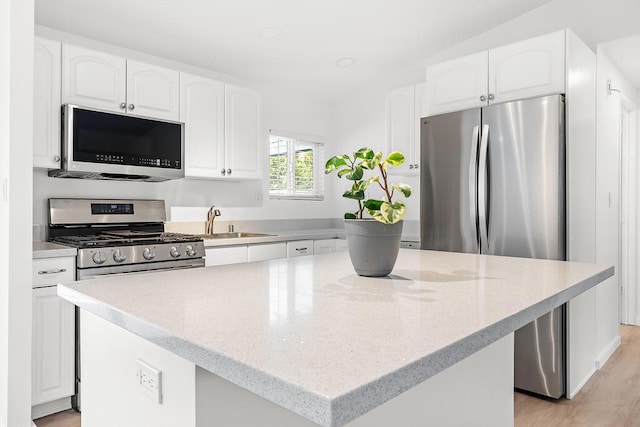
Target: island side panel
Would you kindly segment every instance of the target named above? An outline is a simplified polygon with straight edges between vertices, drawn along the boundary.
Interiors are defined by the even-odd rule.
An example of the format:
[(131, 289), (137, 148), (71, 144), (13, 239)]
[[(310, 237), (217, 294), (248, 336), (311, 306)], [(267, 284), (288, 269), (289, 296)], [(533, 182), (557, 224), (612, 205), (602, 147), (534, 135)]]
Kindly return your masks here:
[[(81, 361), (82, 375), (82, 425), (94, 427), (129, 427), (152, 426), (157, 427), (196, 426), (195, 415), (195, 368), (194, 364), (159, 347), (142, 338), (91, 313), (81, 309), (81, 342), (82, 348)], [(158, 403), (138, 385), (138, 359), (161, 371), (161, 386), (162, 402)]]

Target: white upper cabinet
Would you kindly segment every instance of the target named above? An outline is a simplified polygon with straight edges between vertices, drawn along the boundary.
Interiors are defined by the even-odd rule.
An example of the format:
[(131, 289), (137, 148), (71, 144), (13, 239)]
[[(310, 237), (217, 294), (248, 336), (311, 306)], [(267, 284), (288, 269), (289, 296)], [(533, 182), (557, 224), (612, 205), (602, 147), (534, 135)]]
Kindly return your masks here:
[(244, 88), (227, 84), (225, 88), (225, 159), (226, 177), (231, 178), (260, 178), (261, 168), (261, 155), (263, 151), (260, 143), (262, 139), (261, 122), (261, 97), (257, 92)]
[(422, 83), (404, 87), (387, 92), (385, 100), (385, 125), (387, 154), (394, 151), (399, 151), (405, 155), (405, 161), (402, 166), (388, 168), (388, 172), (393, 175), (409, 175), (419, 173), (420, 141), (420, 118), (426, 115), (426, 84)]
[[(224, 160), (224, 113), (225, 103), (224, 98), (225, 88), (222, 82), (188, 74), (182, 73), (180, 77), (181, 85), (181, 94), (180, 121), (185, 122), (185, 177), (204, 178), (222, 177), (226, 175), (226, 170)], [(225, 169), (225, 174), (221, 173)]]
[(488, 58), (488, 52), (485, 51), (433, 65), (427, 67), (427, 91), (428, 95), (427, 106), (427, 115), (433, 115), (445, 112), (481, 107), (487, 104)]
[(565, 30), (500, 47), (427, 67), (427, 89), (428, 93), (427, 116), (448, 112), (480, 107), (494, 103), (564, 92), (565, 88)]
[(177, 121), (179, 117), (179, 72), (135, 61), (128, 61), (124, 58), (76, 46), (65, 44), (63, 48), (62, 69), (62, 103), (68, 103), (115, 112), (125, 112), (136, 115)]
[(553, 93), (563, 93), (565, 80), (565, 31), (559, 31), (550, 34), (497, 48), (489, 51), (489, 96), (493, 98), (492, 102), (502, 102)]
[(34, 48), (34, 84), (33, 159), (33, 166), (45, 168), (60, 168), (60, 137), (61, 131), (60, 127), (61, 117), (61, 42), (35, 37)]
[(62, 103), (68, 103), (105, 110), (117, 112), (124, 112), (126, 103), (126, 60), (120, 57), (72, 45), (64, 44), (62, 49), (63, 53), (62, 68)]
[(180, 91), (178, 71), (134, 61), (128, 59), (127, 64), (127, 106), (128, 112), (143, 116), (179, 121), (179, 95)]

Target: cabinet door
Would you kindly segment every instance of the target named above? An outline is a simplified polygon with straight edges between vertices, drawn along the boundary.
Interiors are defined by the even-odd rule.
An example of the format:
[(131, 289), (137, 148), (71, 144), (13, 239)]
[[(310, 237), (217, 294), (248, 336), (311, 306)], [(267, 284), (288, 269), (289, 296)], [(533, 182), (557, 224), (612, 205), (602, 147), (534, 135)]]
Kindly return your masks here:
[(45, 168), (60, 168), (60, 137), (61, 131), (60, 126), (61, 116), (61, 42), (36, 37), (34, 45), (34, 99), (33, 136), (34, 140), (33, 147), (33, 166)]
[(299, 241), (293, 241), (287, 242), (286, 255), (288, 257), (294, 257), (314, 254), (314, 240), (301, 240)]
[(249, 245), (248, 250), (248, 262), (285, 258), (287, 255), (287, 246), (285, 242), (280, 242), (276, 243), (272, 243)]
[(223, 177), (224, 161), (224, 83), (188, 74), (182, 73), (180, 77), (181, 83), (181, 94), (180, 121), (185, 122), (185, 176), (195, 178), (214, 178)]
[(126, 102), (126, 60), (120, 57), (71, 45), (64, 44), (62, 48), (63, 55), (62, 66), (62, 103), (69, 103), (88, 107), (92, 107), (115, 112), (125, 112), (123, 107)]
[(313, 245), (313, 254), (319, 254), (335, 252), (335, 244), (337, 239), (323, 239), (321, 240), (314, 240)]
[(489, 51), (489, 92), (493, 97), (492, 102), (500, 102), (537, 96), (564, 92), (565, 72), (565, 33), (563, 29), (557, 32), (500, 47)]
[(210, 266), (243, 263), (248, 261), (248, 253), (246, 244), (241, 246), (229, 246), (211, 247), (205, 249), (205, 266)]
[(248, 89), (227, 84), (225, 88), (225, 154), (226, 176), (230, 178), (260, 178), (263, 147), (267, 142), (261, 129), (261, 98), (259, 94)]
[(348, 247), (347, 240), (345, 239), (336, 239), (336, 252), (347, 251), (348, 251)]
[(135, 61), (127, 60), (127, 112), (134, 115), (179, 121), (179, 93), (180, 89), (179, 82), (179, 72), (164, 68)]
[(402, 152), (405, 156), (405, 163), (397, 167), (389, 168), (390, 174), (405, 174), (412, 170), (415, 158), (414, 153), (416, 129), (415, 120), (415, 90), (413, 85), (386, 92), (385, 101), (385, 126), (387, 153), (398, 151)]
[(60, 399), (73, 395), (75, 387), (74, 360), (75, 310), (72, 304), (58, 297), (56, 286), (33, 289), (33, 320), (32, 343), (33, 347), (32, 372), (32, 406)]
[(427, 67), (427, 90), (428, 94), (427, 105), (427, 115), (429, 116), (442, 113), (480, 107), (487, 105), (488, 73), (488, 51), (478, 53), (437, 64)]

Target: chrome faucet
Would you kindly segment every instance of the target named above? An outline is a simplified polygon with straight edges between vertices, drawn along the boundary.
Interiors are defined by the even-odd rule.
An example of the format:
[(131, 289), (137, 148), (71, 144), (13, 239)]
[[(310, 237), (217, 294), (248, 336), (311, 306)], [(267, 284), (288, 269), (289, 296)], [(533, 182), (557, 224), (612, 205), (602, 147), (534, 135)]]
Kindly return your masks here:
[(216, 217), (221, 215), (221, 213), (219, 209), (214, 209), (216, 205), (212, 205), (208, 211), (207, 215), (207, 219), (205, 223), (205, 233), (211, 235), (209, 234), (213, 234), (213, 225), (215, 218)]

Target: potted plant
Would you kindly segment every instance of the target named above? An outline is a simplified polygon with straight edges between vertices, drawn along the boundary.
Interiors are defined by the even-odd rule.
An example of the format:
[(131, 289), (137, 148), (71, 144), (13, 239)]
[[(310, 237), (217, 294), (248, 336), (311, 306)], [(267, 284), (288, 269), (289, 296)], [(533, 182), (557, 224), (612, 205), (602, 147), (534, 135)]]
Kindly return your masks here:
[[(358, 208), (355, 212), (348, 212), (344, 214), (346, 234), (350, 257), (355, 270), (359, 275), (376, 277), (388, 275), (392, 270), (398, 254), (403, 224), (402, 219), (406, 212), (406, 207), (402, 200), (394, 200), (394, 196), (399, 195), (410, 197), (412, 190), (410, 186), (402, 183), (389, 184), (387, 168), (399, 166), (404, 163), (404, 155), (399, 152), (393, 152), (383, 159), (382, 151), (374, 152), (371, 148), (365, 147), (355, 152), (352, 157), (346, 154), (331, 157), (325, 164), (325, 174), (337, 172), (338, 177), (352, 181), (351, 188), (344, 192), (343, 197), (356, 200)], [(382, 192), (382, 198), (366, 198), (367, 188), (376, 184)], [(372, 177), (365, 177), (366, 171), (376, 172)], [(367, 219), (363, 218), (365, 210), (372, 217)]]

